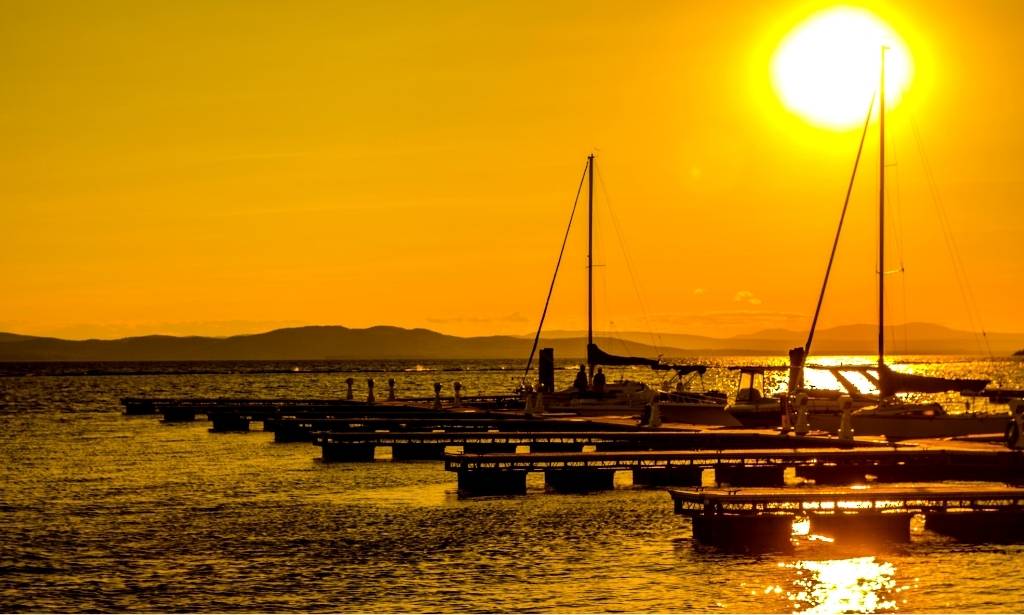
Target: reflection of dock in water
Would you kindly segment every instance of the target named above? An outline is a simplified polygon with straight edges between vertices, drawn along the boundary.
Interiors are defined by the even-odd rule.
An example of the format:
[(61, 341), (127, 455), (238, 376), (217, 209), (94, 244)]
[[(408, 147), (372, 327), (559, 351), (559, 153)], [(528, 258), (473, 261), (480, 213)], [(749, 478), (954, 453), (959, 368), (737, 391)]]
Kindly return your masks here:
[(963, 541), (1016, 542), (1024, 539), (1024, 489), (992, 485), (926, 485), (922, 486), (870, 486), (774, 489), (669, 489), (677, 513), (692, 518), (694, 540), (728, 550), (753, 551), (792, 549), (792, 527), (794, 519), (807, 517), (812, 533), (824, 535), (841, 544), (871, 544), (910, 542), (910, 518), (915, 514), (924, 514), (926, 528)]

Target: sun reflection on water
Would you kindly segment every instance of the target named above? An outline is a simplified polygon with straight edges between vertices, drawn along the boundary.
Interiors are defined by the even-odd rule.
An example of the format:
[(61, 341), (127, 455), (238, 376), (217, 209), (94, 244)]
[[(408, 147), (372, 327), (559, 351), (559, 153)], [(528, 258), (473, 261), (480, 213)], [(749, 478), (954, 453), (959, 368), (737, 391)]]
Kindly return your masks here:
[(790, 564), (781, 563), (780, 567), (791, 568), (797, 571), (797, 576), (794, 580), (795, 591), (786, 593), (796, 613), (861, 613), (892, 612), (897, 610), (896, 594), (904, 589), (896, 586), (895, 567), (889, 562), (878, 562), (871, 556), (841, 560), (803, 561)]

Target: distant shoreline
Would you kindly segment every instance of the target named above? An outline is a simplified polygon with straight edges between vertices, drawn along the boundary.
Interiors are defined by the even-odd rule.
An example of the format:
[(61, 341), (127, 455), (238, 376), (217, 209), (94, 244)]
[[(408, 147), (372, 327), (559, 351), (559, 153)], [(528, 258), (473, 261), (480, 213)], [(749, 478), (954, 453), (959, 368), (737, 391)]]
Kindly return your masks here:
[[(417, 361), (462, 360), (525, 361), (533, 345), (532, 337), (507, 335), (460, 337), (429, 330), (383, 326), (355, 329), (338, 326), (312, 326), (272, 330), (264, 333), (219, 338), (162, 336), (158, 335), (107, 340), (72, 340), (0, 333), (0, 362), (191, 361)], [(681, 360), (728, 356), (778, 356), (783, 362), (790, 348), (804, 345), (805, 331), (767, 330), (754, 334), (720, 338), (687, 334), (636, 332), (595, 332), (594, 342), (606, 352), (620, 355)], [(925, 323), (914, 323), (886, 329), (893, 340), (888, 355), (1008, 356), (1024, 346), (1024, 333), (989, 333), (983, 342), (974, 334)], [(873, 325), (849, 325), (818, 330), (811, 356), (855, 356), (875, 354), (877, 330)], [(579, 360), (585, 356), (587, 334), (575, 331), (545, 331), (537, 348), (553, 347), (556, 360)]]

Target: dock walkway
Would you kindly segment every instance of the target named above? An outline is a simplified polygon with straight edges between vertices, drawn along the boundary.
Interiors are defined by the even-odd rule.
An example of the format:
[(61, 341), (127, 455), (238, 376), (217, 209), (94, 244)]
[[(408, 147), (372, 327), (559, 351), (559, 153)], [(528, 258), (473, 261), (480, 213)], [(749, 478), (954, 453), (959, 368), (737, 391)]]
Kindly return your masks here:
[(909, 542), (910, 538), (909, 520), (913, 514), (924, 514), (926, 528), (965, 541), (1010, 542), (1024, 540), (1024, 488), (989, 485), (919, 485), (915, 486), (860, 486), (840, 488), (734, 489), (669, 489), (676, 513), (692, 518), (694, 538), (700, 542), (735, 551), (788, 550), (792, 548), (792, 525), (795, 518), (809, 518), (811, 531), (841, 543)]
[(793, 468), (798, 476), (815, 480), (818, 484), (864, 482), (869, 474), (881, 482), (959, 480), (1024, 481), (1024, 456), (1018, 451), (972, 451), (902, 448), (865, 447), (853, 449), (823, 448), (768, 448), (741, 450), (612, 451), (606, 452), (506, 454), (448, 454), (444, 456), (446, 470), (457, 473), (460, 493), (464, 495), (525, 494), (525, 476), (531, 472), (543, 472), (548, 486), (559, 491), (589, 491), (612, 488), (614, 471), (632, 471), (635, 484), (670, 486), (698, 486), (702, 484), (704, 469), (714, 469), (716, 483), (738, 486), (783, 486), (786, 469)]

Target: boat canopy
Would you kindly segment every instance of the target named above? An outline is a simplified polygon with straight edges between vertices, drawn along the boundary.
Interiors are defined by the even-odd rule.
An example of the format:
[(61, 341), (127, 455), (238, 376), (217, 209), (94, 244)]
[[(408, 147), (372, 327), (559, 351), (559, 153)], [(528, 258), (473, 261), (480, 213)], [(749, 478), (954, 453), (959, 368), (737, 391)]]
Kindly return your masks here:
[(900, 392), (935, 393), (950, 391), (979, 391), (985, 388), (991, 381), (986, 379), (958, 379), (916, 375), (896, 372), (884, 365), (879, 370), (879, 390), (882, 397), (888, 397)]
[(657, 370), (673, 370), (682, 375), (695, 372), (703, 375), (708, 367), (701, 365), (681, 365), (665, 363), (657, 359), (650, 359), (642, 357), (636, 357), (613, 355), (602, 350), (594, 342), (587, 345), (587, 362), (593, 365), (616, 366), (638, 365), (647, 366)]

